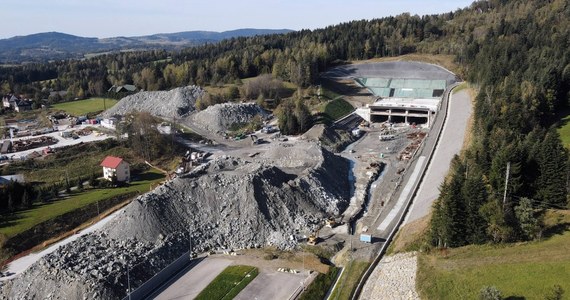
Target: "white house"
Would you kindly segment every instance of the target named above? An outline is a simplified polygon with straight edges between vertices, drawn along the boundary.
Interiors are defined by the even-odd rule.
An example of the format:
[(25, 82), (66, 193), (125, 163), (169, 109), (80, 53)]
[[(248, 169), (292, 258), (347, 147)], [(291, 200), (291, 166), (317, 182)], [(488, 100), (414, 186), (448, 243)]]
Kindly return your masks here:
[(113, 176), (115, 175), (118, 182), (130, 182), (130, 171), (129, 164), (121, 158), (112, 156), (107, 156), (100, 165), (103, 167), (103, 174), (104, 178), (111, 181)]
[(4, 96), (2, 100), (3, 106), (5, 108), (13, 108), (15, 105), (18, 100), (19, 102), (19, 100), (16, 96), (12, 95), (6, 95), (8, 96)]
[(116, 125), (118, 124), (118, 120), (116, 118), (112, 117), (110, 118), (101, 120), (100, 125), (106, 128), (113, 129), (111, 130), (116, 130)]

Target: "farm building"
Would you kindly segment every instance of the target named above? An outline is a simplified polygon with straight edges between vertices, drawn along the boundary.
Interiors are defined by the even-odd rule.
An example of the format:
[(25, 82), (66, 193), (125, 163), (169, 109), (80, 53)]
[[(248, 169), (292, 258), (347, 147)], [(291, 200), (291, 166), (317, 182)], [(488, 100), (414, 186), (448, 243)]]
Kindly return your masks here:
[(119, 182), (130, 182), (130, 167), (128, 163), (121, 158), (112, 156), (107, 156), (100, 165), (103, 167), (103, 175), (105, 179), (112, 181), (113, 176), (116, 176), (116, 180)]

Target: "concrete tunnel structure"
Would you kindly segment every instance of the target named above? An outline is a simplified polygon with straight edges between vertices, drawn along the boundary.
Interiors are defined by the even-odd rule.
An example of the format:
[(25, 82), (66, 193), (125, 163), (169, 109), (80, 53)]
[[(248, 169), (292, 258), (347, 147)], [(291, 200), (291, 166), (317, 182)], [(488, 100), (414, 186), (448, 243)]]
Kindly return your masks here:
[(371, 123), (386, 122), (413, 124), (431, 126), (439, 110), (444, 92), (447, 87), (457, 81), (456, 75), (441, 67), (435, 65), (417, 62), (400, 62), (387, 62), (341, 66), (329, 72), (326, 76), (340, 78), (350, 78), (358, 85), (367, 89), (377, 99), (364, 107), (356, 109), (355, 113)]

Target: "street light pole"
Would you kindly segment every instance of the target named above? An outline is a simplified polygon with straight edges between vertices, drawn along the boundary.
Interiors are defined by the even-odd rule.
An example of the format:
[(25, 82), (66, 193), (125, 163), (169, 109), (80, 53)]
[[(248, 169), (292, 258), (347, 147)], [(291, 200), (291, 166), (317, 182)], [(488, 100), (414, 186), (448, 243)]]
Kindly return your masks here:
[(189, 228), (189, 255), (190, 259), (192, 259), (192, 238), (191, 229)]
[(130, 284), (130, 272), (128, 264), (127, 267), (127, 281), (128, 287), (127, 291), (128, 295), (128, 299), (131, 300), (131, 296), (130, 289), (131, 291)]

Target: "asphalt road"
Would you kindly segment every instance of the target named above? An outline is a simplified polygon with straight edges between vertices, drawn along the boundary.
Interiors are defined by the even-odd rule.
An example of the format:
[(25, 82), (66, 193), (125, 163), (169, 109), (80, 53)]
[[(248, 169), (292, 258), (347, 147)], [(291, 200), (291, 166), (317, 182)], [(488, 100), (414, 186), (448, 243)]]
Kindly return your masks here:
[(287, 300), (291, 298), (295, 291), (304, 283), (308, 276), (306, 272), (302, 274), (296, 274), (280, 272), (262, 272), (233, 299), (237, 300), (270, 299), (280, 300), (279, 299)]
[(216, 258), (215, 259), (207, 258), (199, 263), (199, 264), (190, 269), (158, 295), (153, 299), (160, 300), (187, 299), (193, 299), (219, 274), (228, 266), (232, 264), (232, 260)]
[(439, 188), (448, 172), (453, 157), (460, 152), (463, 145), (468, 121), (472, 113), (472, 107), (469, 94), (467, 90), (463, 90), (451, 96), (449, 106), (448, 117), (443, 129), (440, 141), (433, 155), (432, 160), (426, 171), (425, 177), (420, 186), (409, 213), (406, 218), (405, 224), (412, 222), (427, 215), (431, 211), (432, 204), (439, 195)]

